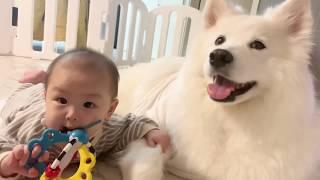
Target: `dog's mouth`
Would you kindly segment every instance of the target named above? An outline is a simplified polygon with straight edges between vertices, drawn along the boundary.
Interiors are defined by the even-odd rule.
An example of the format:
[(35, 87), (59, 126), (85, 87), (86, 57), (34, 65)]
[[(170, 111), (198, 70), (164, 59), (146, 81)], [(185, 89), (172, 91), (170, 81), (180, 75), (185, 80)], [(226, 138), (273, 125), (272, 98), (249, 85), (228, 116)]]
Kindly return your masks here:
[(207, 88), (207, 91), (211, 99), (218, 102), (231, 102), (235, 100), (237, 95), (238, 96), (242, 95), (246, 93), (256, 85), (258, 83), (255, 81), (251, 81), (243, 83), (238, 83), (228, 79), (220, 75), (214, 75), (213, 78), (213, 83), (209, 84)]

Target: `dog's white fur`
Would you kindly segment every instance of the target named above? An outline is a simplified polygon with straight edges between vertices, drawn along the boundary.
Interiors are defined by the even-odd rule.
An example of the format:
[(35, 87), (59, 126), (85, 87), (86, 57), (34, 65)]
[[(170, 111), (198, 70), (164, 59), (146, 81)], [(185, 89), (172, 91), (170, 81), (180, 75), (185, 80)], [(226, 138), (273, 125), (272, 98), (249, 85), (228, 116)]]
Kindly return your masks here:
[[(137, 66), (121, 72), (120, 97), (120, 106), (117, 113), (133, 111), (139, 114), (146, 114), (159, 122), (161, 127), (167, 130), (172, 137), (175, 153), (169, 155), (171, 159), (162, 154), (159, 148), (149, 148), (141, 141), (136, 142), (131, 145), (126, 156), (122, 159), (121, 164), (124, 179), (141, 180), (161, 180), (164, 166), (174, 173), (194, 179), (233, 180), (313, 180), (318, 179), (316, 169), (319, 164), (320, 151), (319, 126), (313, 82), (313, 78), (309, 69), (309, 55), (312, 45), (311, 41), (312, 21), (310, 10), (310, 2), (306, 0), (288, 0), (275, 8), (269, 10), (262, 16), (249, 16), (238, 13), (222, 0), (208, 0), (204, 12), (204, 29), (196, 38), (197, 40), (183, 64), (170, 58), (153, 63)], [(228, 77), (237, 82), (257, 81), (257, 85), (247, 93), (236, 98), (235, 102), (227, 103), (214, 102), (207, 93), (207, 85), (212, 83), (212, 77), (215, 72), (209, 64), (209, 53), (218, 48), (225, 49), (231, 52), (234, 57), (233, 63), (229, 70)], [(265, 43), (267, 49), (257, 50), (249, 48), (248, 44), (257, 38)], [(226, 42), (218, 46), (214, 42), (220, 34), (226, 36)]]

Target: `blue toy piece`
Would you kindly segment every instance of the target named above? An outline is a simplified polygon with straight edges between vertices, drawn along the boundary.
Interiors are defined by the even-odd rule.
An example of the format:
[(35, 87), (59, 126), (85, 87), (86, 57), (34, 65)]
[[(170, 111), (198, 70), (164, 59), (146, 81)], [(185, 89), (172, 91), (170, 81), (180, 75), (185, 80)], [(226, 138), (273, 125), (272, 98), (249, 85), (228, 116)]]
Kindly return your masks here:
[(82, 128), (80, 129), (76, 129), (72, 131), (68, 132), (69, 138), (70, 139), (74, 138), (81, 142), (83, 144), (87, 144), (89, 142), (89, 138), (84, 128), (83, 130)]
[(46, 164), (38, 161), (38, 158), (43, 155), (46, 150), (52, 145), (56, 143), (64, 142), (68, 142), (69, 138), (69, 135), (61, 133), (60, 131), (50, 128), (48, 128), (43, 132), (41, 137), (38, 139), (32, 139), (28, 144), (28, 149), (30, 153), (33, 150), (37, 144), (38, 145), (41, 147), (41, 151), (38, 156), (34, 158), (30, 155), (25, 166), (28, 169), (35, 167), (39, 172), (39, 174), (42, 174), (46, 167)]
[(77, 139), (80, 143), (84, 144), (88, 144), (89, 138), (85, 130), (86, 129), (76, 129), (67, 133), (61, 133), (60, 131), (53, 129), (49, 128), (44, 131), (39, 139), (32, 139), (28, 144), (28, 148), (29, 152), (32, 152), (36, 145), (39, 145), (41, 147), (41, 151), (38, 156), (34, 158), (30, 155), (25, 166), (28, 170), (29, 169), (33, 167), (36, 168), (39, 172), (40, 175), (45, 171), (46, 165), (44, 162), (40, 162), (38, 161), (39, 157), (43, 155), (45, 151), (47, 151), (49, 147), (56, 143), (61, 143), (63, 142), (68, 143), (70, 139)]

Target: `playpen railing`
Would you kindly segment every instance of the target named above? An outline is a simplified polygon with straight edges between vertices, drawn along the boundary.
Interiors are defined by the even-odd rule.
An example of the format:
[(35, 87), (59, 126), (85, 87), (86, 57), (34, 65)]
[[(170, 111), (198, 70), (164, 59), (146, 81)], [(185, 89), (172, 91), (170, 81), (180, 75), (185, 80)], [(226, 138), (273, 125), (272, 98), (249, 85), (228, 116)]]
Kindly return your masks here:
[[(14, 39), (13, 50), (13, 54), (19, 56), (23, 56), (36, 58), (51, 59), (55, 58), (58, 54), (55, 49), (56, 36), (56, 32), (57, 12), (58, 1), (45, 0), (45, 5), (44, 26), (43, 39), (41, 51), (37, 51), (32, 48), (33, 44), (34, 18), (34, 14), (35, 0), (17, 0), (15, 5), (19, 8), (18, 15), (18, 24), (16, 28), (16, 36)], [(69, 0), (68, 3), (66, 30), (65, 50), (67, 50), (75, 47), (77, 40), (77, 31), (78, 23), (79, 14), (80, 0)]]
[[(159, 7), (149, 12), (142, 0), (96, 0), (90, 1), (87, 37), (87, 46), (97, 50), (113, 58), (117, 65), (131, 65), (140, 62), (146, 62), (152, 59), (167, 55), (182, 55), (183, 44), (187, 42), (182, 35), (186, 33), (186, 17), (191, 21), (190, 31), (187, 36), (194, 34), (198, 25), (200, 13), (198, 10), (185, 6), (177, 6)], [(26, 57), (46, 59), (54, 59), (58, 54), (55, 46), (56, 40), (57, 11), (59, 1), (45, 0), (40, 2), (45, 3), (44, 12), (43, 39), (41, 49), (36, 51), (33, 47), (34, 35), (35, 0), (8, 0), (0, 2), (0, 37), (4, 43), (0, 47), (0, 54), (9, 54)], [(65, 51), (76, 47), (77, 43), (78, 26), (80, 9), (80, 0), (69, 0), (67, 7), (64, 49)], [(17, 18), (17, 26), (12, 26), (11, 21), (13, 20), (12, 13), (13, 6), (18, 9)], [(162, 18), (159, 34), (155, 34), (158, 16)], [(169, 36), (173, 39), (169, 42)], [(167, 53), (169, 46), (170, 54)], [(154, 41), (158, 38), (158, 42)], [(66, 3), (66, 1), (61, 2)]]
[(106, 21), (106, 30), (107, 28), (106, 36), (107, 36), (104, 42), (104, 47), (103, 52), (106, 54), (112, 54), (115, 61), (118, 65), (132, 65), (142, 60), (141, 53), (143, 47), (143, 52), (148, 52), (148, 49), (144, 45), (143, 37), (145, 36), (147, 29), (146, 25), (148, 20), (148, 12), (147, 8), (143, 2), (139, 0), (117, 0), (115, 1), (111, 1), (109, 14), (107, 14)]
[(191, 38), (199, 30), (200, 24), (200, 13), (198, 10), (191, 7), (180, 5), (182, 6), (166, 6), (160, 7), (155, 9), (150, 12), (151, 14), (150, 18), (152, 18), (150, 25), (149, 23), (148, 39), (147, 41), (151, 47), (155, 48), (152, 43), (156, 38), (157, 34), (155, 34), (156, 23), (157, 23), (159, 19), (159, 23), (161, 27), (159, 40), (158, 49), (152, 49), (152, 51), (155, 51), (155, 57), (157, 58), (169, 55), (170, 56), (183, 56), (183, 49), (185, 44), (188, 45)]
[(1, 39), (0, 48), (0, 54), (9, 54), (12, 50), (13, 43), (12, 41), (14, 37), (13, 29), (11, 25), (12, 23), (12, 12), (13, 2), (8, 0), (3, 0), (1, 1), (0, 2), (0, 41)]

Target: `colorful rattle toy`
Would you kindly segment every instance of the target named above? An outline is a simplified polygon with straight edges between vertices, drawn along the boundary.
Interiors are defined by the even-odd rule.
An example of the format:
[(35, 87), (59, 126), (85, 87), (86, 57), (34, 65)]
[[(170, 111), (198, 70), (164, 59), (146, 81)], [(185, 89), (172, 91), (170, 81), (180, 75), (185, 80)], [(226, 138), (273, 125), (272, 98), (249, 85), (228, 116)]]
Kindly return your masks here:
[[(90, 124), (84, 128), (77, 129), (70, 131), (67, 133), (63, 133), (55, 129), (49, 128), (44, 131), (39, 139), (32, 139), (28, 144), (28, 148), (31, 153), (33, 149), (37, 144), (41, 147), (41, 151), (38, 156), (34, 158), (30, 155), (26, 164), (27, 169), (34, 167), (38, 170), (39, 174), (43, 174), (42, 175), (39, 180), (49, 180), (53, 179), (62, 180), (61, 174), (67, 165), (68, 165), (76, 151), (78, 151), (80, 156), (80, 164), (78, 169), (75, 174), (68, 178), (70, 180), (79, 180), (81, 179), (92, 180), (91, 170), (94, 166), (96, 161), (95, 156), (95, 151), (89, 140), (86, 130), (100, 123), (102, 121), (100, 120)], [(39, 157), (43, 155), (46, 150), (56, 143), (67, 143), (67, 144), (57, 158), (53, 162), (47, 166), (44, 162), (38, 162)]]

